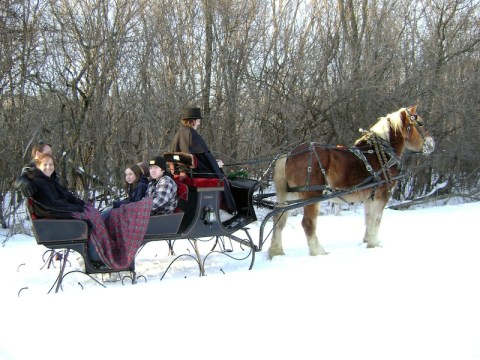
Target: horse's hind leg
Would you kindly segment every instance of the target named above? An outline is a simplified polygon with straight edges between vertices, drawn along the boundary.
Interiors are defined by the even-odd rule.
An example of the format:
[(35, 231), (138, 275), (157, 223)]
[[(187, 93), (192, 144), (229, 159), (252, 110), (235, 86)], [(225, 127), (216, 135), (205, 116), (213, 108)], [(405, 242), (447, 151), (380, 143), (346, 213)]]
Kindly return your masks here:
[(307, 239), (307, 243), (309, 248), (309, 254), (313, 256), (319, 255), (323, 255), (328, 254), (321, 245), (317, 237), (316, 233), (317, 219), (319, 212), (319, 204), (315, 203), (304, 207), (304, 213), (302, 221), (302, 226), (304, 230)]
[(365, 222), (366, 228), (364, 237), (363, 242), (367, 244), (367, 248), (374, 248), (380, 246), (378, 239), (378, 233), (382, 218), (383, 212), (387, 202), (387, 200), (379, 199), (375, 198), (373, 201), (369, 199), (364, 201), (365, 213)]
[(287, 212), (281, 213), (273, 216), (273, 220), (274, 226), (271, 244), (269, 248), (268, 253), (269, 259), (271, 259), (275, 256), (280, 255), (284, 255), (283, 247), (282, 242), (282, 233), (286, 223), (289, 214), (287, 210)]

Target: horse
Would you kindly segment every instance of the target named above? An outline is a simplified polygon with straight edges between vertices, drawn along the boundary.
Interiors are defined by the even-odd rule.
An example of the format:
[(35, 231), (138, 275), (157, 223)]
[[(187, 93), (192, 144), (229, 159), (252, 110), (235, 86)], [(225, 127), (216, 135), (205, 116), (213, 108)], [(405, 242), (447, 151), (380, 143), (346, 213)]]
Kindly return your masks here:
[[(313, 143), (304, 143), (276, 160), (273, 177), (278, 205), (286, 204), (288, 200), (301, 201), (321, 197), (328, 193), (333, 194), (337, 191), (342, 193), (341, 199), (349, 203), (364, 202), (366, 227), (363, 242), (367, 244), (367, 248), (379, 247), (378, 234), (383, 212), (400, 173), (402, 156), (406, 150), (428, 154), (434, 150), (436, 143), (425, 128), (423, 119), (417, 114), (417, 105), (406, 108), (402, 108), (381, 118), (355, 142), (353, 147), (326, 146)], [(307, 240), (309, 254), (313, 256), (327, 254), (316, 236), (317, 219), (319, 212), (319, 202), (307, 202), (309, 204), (304, 206), (302, 224)], [(278, 255), (284, 255), (282, 243), (282, 232), (288, 218), (288, 211), (279, 212), (273, 216), (274, 226), (272, 238), (268, 253), (270, 259)]]

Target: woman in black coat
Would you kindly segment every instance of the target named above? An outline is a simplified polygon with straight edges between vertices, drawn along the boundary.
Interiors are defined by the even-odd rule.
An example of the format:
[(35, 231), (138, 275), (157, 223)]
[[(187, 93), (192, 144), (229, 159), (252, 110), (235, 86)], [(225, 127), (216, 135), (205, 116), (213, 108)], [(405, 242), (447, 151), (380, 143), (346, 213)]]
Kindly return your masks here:
[[(22, 194), (25, 198), (30, 197), (35, 193), (36, 189), (34, 184), (29, 180), (28, 173), (36, 168), (35, 161), (40, 155), (45, 153), (52, 154), (52, 150), (51, 145), (46, 143), (42, 141), (39, 141), (38, 144), (34, 145), (32, 149), (32, 162), (24, 166), (20, 176), (18, 176), (15, 182), (15, 187), (20, 190)], [(55, 172), (51, 175), (57, 177)]]
[[(36, 190), (33, 196), (34, 202), (32, 210), (35, 215), (40, 218), (69, 219), (79, 218), (73, 214), (85, 213), (85, 205), (84, 201), (78, 198), (60, 184), (54, 170), (54, 162), (51, 154), (41, 154), (35, 161), (35, 167), (28, 173), (28, 177), (35, 186)], [(89, 237), (88, 250), (89, 259), (97, 264), (102, 262)], [(87, 223), (92, 231), (92, 222), (88, 219), (84, 219)]]
[(41, 154), (35, 161), (36, 168), (28, 173), (28, 177), (32, 182), (37, 190), (33, 195), (35, 202), (33, 208), (34, 213), (39, 217), (50, 218), (73, 218), (72, 213), (80, 213), (84, 211), (84, 202), (75, 196), (59, 183), (58, 179), (54, 171), (54, 164), (52, 155), (48, 154)]

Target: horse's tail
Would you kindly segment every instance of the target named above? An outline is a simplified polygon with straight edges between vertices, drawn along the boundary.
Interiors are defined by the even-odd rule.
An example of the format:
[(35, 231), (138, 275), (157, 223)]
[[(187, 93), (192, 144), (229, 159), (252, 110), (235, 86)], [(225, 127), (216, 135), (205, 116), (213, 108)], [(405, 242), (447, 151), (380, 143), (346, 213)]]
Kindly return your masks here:
[(284, 156), (279, 158), (276, 162), (274, 171), (273, 178), (275, 185), (276, 192), (277, 202), (282, 202), (286, 200), (287, 194), (287, 184), (285, 170), (286, 163), (287, 157)]

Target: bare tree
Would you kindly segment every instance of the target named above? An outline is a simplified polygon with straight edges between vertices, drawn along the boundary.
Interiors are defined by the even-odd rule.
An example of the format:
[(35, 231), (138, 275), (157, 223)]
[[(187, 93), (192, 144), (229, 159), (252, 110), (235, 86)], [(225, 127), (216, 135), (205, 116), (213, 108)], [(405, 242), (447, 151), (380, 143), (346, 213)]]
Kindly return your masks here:
[[(437, 141), (437, 149), (421, 172), (400, 183), (395, 198), (411, 198), (430, 192), (447, 183), (443, 192), (475, 192), (478, 187), (479, 117), (480, 91), (479, 24), (480, 4), (473, 0), (423, 0), (415, 2), (404, 0), (204, 0), (200, 1), (94, 0), (7, 0), (0, 3), (0, 124), (2, 128), (0, 199), (13, 199), (9, 192), (22, 164), (28, 161), (31, 142), (42, 139), (52, 143), (63, 182), (88, 197), (107, 192), (118, 197), (123, 180), (123, 170), (130, 164), (170, 150), (183, 106), (202, 106), (205, 116), (201, 131), (211, 149), (228, 162), (235, 163), (251, 159), (266, 160), (255, 169), (258, 174), (275, 155), (305, 141), (350, 144), (358, 137), (358, 128), (368, 128), (377, 117), (418, 102), (420, 111)], [(418, 160), (412, 154), (404, 165), (415, 168)], [(9, 213), (3, 205), (2, 214)]]

